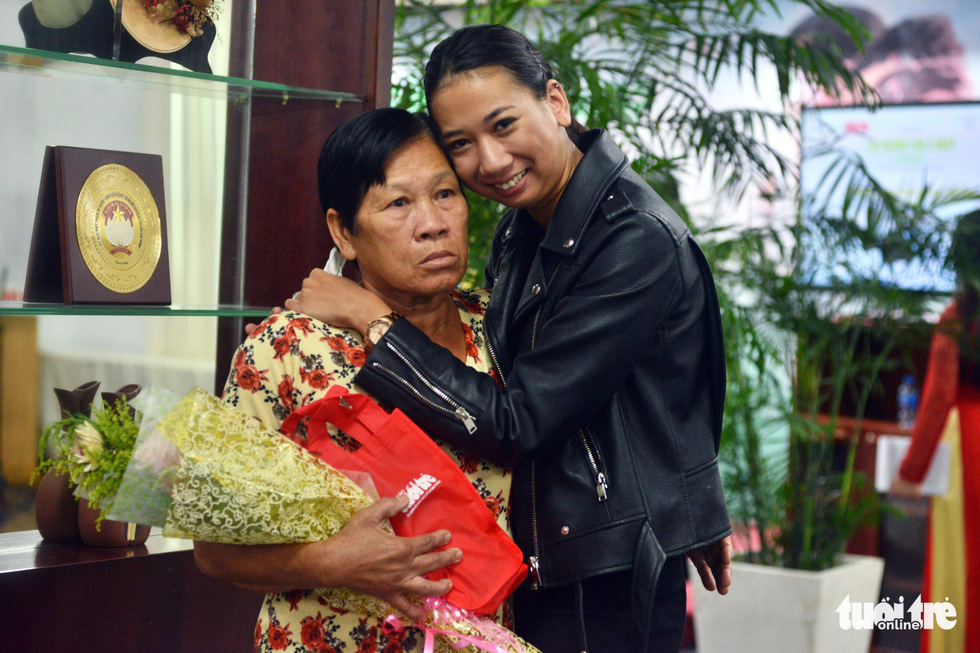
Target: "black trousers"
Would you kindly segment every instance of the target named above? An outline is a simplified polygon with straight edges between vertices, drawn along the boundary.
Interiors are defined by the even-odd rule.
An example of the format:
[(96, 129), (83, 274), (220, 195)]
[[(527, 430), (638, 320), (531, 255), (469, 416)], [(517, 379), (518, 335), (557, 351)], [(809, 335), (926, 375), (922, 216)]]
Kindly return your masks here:
[[(516, 633), (545, 653), (630, 653), (632, 571), (624, 571), (592, 578), (573, 585), (537, 591), (521, 588), (514, 596)], [(678, 653), (683, 636), (686, 618), (686, 578), (683, 555), (666, 559), (658, 581), (651, 621), (653, 647), (640, 653)]]

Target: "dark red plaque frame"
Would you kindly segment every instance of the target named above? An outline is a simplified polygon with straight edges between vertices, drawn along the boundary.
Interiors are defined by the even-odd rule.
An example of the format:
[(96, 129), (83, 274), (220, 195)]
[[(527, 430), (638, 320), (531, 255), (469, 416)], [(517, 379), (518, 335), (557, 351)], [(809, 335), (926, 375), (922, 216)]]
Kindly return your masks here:
[[(158, 155), (61, 146), (48, 146), (44, 157), (24, 295), (26, 302), (122, 304), (171, 304), (171, 297), (168, 242), (162, 163), (162, 157)], [(162, 242), (160, 258), (150, 279), (139, 289), (126, 293), (117, 292), (104, 286), (87, 267), (78, 244), (75, 218), (77, 202), (83, 185), (93, 171), (107, 164), (121, 164), (138, 175), (149, 189), (159, 213)]]

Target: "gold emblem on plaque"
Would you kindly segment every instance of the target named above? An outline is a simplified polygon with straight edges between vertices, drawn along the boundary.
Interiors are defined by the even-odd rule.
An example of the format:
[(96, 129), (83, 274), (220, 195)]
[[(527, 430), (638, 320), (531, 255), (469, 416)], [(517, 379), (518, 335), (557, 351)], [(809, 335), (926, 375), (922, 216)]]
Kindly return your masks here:
[(108, 289), (118, 293), (128, 293), (138, 290), (149, 281), (160, 259), (162, 246), (161, 223), (158, 208), (148, 187), (134, 171), (120, 164), (109, 164), (97, 168), (86, 180), (80, 192), (76, 210), (76, 233), (79, 247), (85, 264), (98, 281)]

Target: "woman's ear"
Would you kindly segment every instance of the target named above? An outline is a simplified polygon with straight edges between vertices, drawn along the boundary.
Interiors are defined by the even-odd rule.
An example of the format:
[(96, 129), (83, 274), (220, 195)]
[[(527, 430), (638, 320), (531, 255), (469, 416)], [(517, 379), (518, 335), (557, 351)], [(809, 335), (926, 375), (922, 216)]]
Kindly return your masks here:
[(344, 258), (351, 261), (356, 260), (356, 247), (354, 246), (351, 232), (343, 225), (339, 214), (336, 210), (331, 208), (326, 212), (326, 221), (332, 240)]
[(554, 79), (549, 79), (547, 83), (545, 101), (555, 115), (559, 125), (564, 128), (572, 124), (570, 105), (566, 95), (564, 89), (558, 81)]

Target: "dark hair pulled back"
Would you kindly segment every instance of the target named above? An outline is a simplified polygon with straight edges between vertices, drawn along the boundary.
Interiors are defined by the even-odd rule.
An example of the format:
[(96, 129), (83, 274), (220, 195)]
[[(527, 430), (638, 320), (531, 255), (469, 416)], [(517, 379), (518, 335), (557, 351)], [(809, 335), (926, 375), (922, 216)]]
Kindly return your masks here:
[[(431, 100), (448, 77), (482, 68), (495, 66), (505, 69), (515, 81), (531, 91), (539, 100), (546, 96), (548, 80), (558, 80), (557, 73), (538, 50), (524, 35), (506, 26), (494, 24), (463, 26), (435, 47), (425, 68), (423, 83), (427, 106), (431, 115)], [(585, 127), (573, 120), (567, 130), (571, 136), (584, 132)]]
[(321, 150), (317, 168), (319, 198), (324, 214), (331, 208), (338, 212), (342, 224), (349, 232), (356, 233), (356, 215), (366, 194), (371, 186), (385, 184), (385, 167), (390, 157), (401, 147), (413, 141), (428, 138), (441, 147), (441, 141), (430, 118), (422, 114), (416, 114), (397, 108), (381, 108), (358, 115), (342, 124), (328, 137)]

